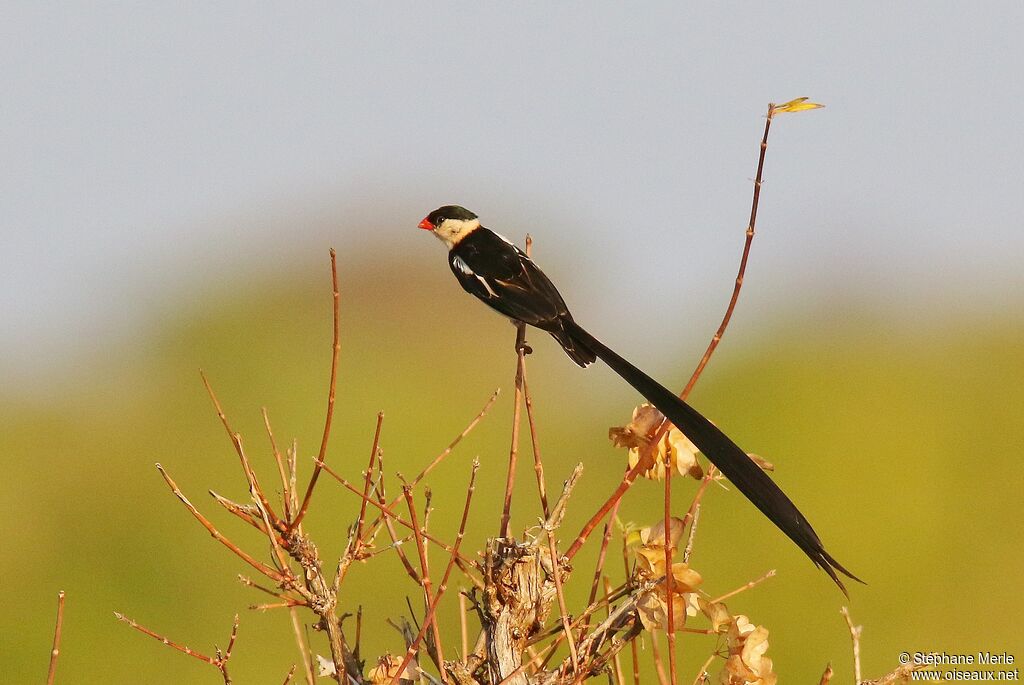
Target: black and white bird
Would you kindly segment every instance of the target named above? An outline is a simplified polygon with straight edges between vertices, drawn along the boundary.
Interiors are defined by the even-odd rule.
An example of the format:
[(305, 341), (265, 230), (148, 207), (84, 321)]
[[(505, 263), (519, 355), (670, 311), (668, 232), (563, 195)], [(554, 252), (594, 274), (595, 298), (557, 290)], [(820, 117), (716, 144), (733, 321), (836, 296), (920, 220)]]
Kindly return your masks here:
[(718, 428), (689, 405), (599, 341), (575, 322), (562, 297), (543, 271), (521, 250), (507, 239), (481, 225), (477, 215), (460, 206), (448, 205), (434, 210), (420, 222), (419, 227), (433, 232), (448, 248), (450, 267), (463, 288), (495, 310), (516, 322), (525, 323), (550, 333), (575, 363), (584, 367), (600, 358), (662, 413), (770, 520), (783, 532), (846, 593), (846, 589), (836, 572), (859, 581), (830, 555), (809, 523), (787, 496), (749, 456)]

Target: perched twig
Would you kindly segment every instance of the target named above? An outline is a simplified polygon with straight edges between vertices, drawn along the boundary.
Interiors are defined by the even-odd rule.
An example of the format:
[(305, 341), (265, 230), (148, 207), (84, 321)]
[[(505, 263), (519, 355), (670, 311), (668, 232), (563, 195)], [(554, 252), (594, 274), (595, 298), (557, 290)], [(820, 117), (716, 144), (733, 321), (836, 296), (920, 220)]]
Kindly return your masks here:
[[(732, 294), (721, 323), (712, 338), (705, 352), (680, 395), (680, 399), (686, 400), (700, 377), (721, 340), (728, 326), (736, 306), (743, 283), (752, 241), (755, 234), (756, 221), (769, 133), (777, 105), (771, 103), (768, 107), (763, 135), (761, 140), (756, 174), (754, 181), (751, 208), (742, 255)], [(669, 429), (668, 421), (663, 420), (651, 436), (649, 445), (655, 445)]]
[[(516, 324), (515, 348), (517, 360), (514, 388), (513, 411), (513, 421), (508, 468), (499, 533), (499, 537), (503, 538), (508, 537), (508, 529), (511, 512), (511, 502), (515, 479), (520, 429), (521, 407), (525, 369), (525, 355), (531, 352), (526, 340), (526, 325), (520, 322)], [(530, 256), (532, 249), (532, 236), (526, 235), (526, 256)]]
[(314, 470), (308, 485), (300, 508), (290, 524), (290, 528), (294, 529), (299, 526), (308, 510), (311, 498), (325, 458), (335, 404), (337, 374), (340, 351), (340, 297), (338, 285), (336, 257), (335, 249), (331, 248), (330, 252), (332, 279), (333, 303), (333, 335), (332, 358), (328, 398), (325, 422), (321, 443)]
[(50, 657), (47, 680), (47, 685), (53, 685), (54, 681), (62, 636), (63, 620), (65, 601), (65, 593), (62, 589), (58, 594), (58, 600), (53, 643)]
[(517, 323), (516, 347), (517, 361), (514, 389), (513, 408), (513, 420), (506, 482), (503, 500), (503, 506), (499, 530), (499, 538), (508, 538), (508, 530), (511, 513), (511, 503), (514, 487), (519, 444), (523, 378), (526, 351), (525, 330), (525, 324)]
[[(776, 106), (770, 103), (760, 148), (749, 221), (746, 230), (746, 238), (732, 295), (720, 325), (703, 356), (680, 395), (680, 399), (686, 400), (702, 373), (724, 334), (733, 314), (743, 282), (751, 245), (755, 231), (756, 218), (769, 131)], [(629, 489), (639, 474), (647, 470), (653, 462), (652, 450), (668, 430), (669, 424), (664, 419), (648, 440), (646, 447), (641, 446), (637, 465), (628, 471), (612, 495), (584, 527), (566, 554), (569, 559), (573, 558), (593, 530)]]

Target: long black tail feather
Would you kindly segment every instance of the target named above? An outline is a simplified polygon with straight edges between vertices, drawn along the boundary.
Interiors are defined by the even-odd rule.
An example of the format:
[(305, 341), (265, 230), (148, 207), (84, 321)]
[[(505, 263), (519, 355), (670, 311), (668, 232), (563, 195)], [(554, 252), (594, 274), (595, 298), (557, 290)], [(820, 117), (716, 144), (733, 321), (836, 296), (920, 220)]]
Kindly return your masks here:
[(824, 548), (823, 544), (809, 523), (793, 503), (765, 472), (752, 461), (745, 452), (712, 423), (666, 388), (648, 376), (595, 338), (571, 319), (562, 321), (562, 332), (573, 341), (571, 357), (576, 360), (582, 349), (591, 352), (603, 361), (665, 415), (737, 488), (749, 500), (808, 556), (815, 565), (824, 570), (848, 597), (848, 593), (837, 572), (859, 582), (863, 582), (838, 563)]

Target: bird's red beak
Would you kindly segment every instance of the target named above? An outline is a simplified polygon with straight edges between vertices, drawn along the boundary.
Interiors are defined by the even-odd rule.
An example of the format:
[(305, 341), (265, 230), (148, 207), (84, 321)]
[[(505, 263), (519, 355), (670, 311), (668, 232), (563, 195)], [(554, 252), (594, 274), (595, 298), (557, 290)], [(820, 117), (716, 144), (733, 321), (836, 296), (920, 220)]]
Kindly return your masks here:
[(419, 223), (418, 227), (421, 229), (434, 231), (435, 227), (434, 224), (427, 218), (425, 218)]

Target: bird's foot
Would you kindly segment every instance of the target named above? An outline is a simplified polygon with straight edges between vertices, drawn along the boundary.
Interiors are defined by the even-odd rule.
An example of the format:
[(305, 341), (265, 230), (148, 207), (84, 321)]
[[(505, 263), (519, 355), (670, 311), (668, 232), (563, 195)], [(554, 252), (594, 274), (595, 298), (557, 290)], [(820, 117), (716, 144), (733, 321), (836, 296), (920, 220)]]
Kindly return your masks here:
[(526, 340), (524, 340), (516, 345), (516, 350), (517, 354), (521, 354), (525, 356), (532, 354), (533, 350), (532, 348)]

